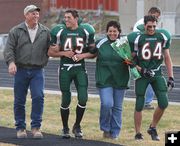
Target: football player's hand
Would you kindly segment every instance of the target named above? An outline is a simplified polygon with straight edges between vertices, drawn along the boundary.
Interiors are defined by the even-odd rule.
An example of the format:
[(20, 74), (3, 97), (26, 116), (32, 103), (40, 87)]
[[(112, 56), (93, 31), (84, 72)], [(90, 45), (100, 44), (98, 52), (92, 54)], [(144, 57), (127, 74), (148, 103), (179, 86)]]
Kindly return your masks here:
[(73, 57), (75, 53), (71, 50), (67, 51), (64, 51), (64, 56), (70, 58), (72, 58)]
[(73, 61), (77, 62), (78, 60), (77, 55), (73, 55), (75, 56), (72, 56)]
[(82, 54), (76, 54), (71, 58), (76, 62), (77, 62), (83, 59), (84, 59), (84, 55)]
[(123, 60), (125, 61), (123, 62), (131, 68), (135, 67), (135, 64), (131, 61), (127, 60)]
[(154, 77), (155, 73), (155, 72), (149, 69), (143, 68), (141, 68), (141, 73), (143, 77), (148, 78)]
[(173, 89), (171, 88), (174, 88), (175, 84), (174, 82), (174, 78), (173, 77), (169, 77), (167, 84), (168, 88), (169, 91)]

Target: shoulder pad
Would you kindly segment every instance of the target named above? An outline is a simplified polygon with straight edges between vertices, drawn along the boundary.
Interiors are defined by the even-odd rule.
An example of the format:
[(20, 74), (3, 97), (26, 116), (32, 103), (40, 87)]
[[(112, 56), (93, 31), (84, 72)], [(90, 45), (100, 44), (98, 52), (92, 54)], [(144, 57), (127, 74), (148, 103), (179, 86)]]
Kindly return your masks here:
[(137, 26), (137, 29), (142, 32), (144, 32), (145, 31), (144, 24), (141, 24)]
[(136, 32), (132, 32), (129, 34), (127, 36), (129, 42), (134, 42), (134, 41), (137, 37), (137, 36), (141, 34), (142, 33), (138, 31)]
[(171, 36), (171, 35), (167, 30), (163, 29), (157, 29), (156, 32), (161, 33), (162, 33), (168, 38), (172, 37)]
[(81, 23), (80, 26), (88, 31), (90, 34), (95, 33), (95, 30), (93, 26), (88, 23)]
[(59, 31), (60, 30), (65, 28), (66, 27), (65, 24), (62, 23), (57, 25), (51, 29), (51, 34), (55, 34), (56, 35)]

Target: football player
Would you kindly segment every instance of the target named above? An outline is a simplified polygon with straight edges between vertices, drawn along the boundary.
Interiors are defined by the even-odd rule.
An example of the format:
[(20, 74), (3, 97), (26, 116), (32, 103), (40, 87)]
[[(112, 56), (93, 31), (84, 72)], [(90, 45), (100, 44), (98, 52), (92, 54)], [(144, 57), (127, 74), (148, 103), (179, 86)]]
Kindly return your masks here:
[[(134, 58), (136, 58), (136, 65), (137, 69), (141, 72), (142, 77), (136, 80), (135, 83), (136, 103), (134, 116), (136, 136), (135, 137), (136, 140), (142, 140), (143, 136), (140, 131), (141, 127), (142, 117), (142, 112), (144, 105), (144, 98), (147, 87), (150, 83), (157, 97), (158, 105), (154, 112), (152, 121), (151, 121), (149, 129), (147, 131), (151, 136), (152, 140), (159, 141), (160, 139), (156, 131), (156, 127), (168, 105), (168, 99), (167, 95), (168, 87), (174, 88), (174, 79), (173, 72), (172, 63), (170, 55), (169, 50), (171, 39), (170, 34), (164, 29), (156, 29), (157, 23), (157, 19), (153, 16), (144, 16), (144, 24), (145, 32), (134, 32), (128, 35), (128, 39), (131, 47)], [(167, 83), (162, 73), (161, 68), (164, 59), (167, 68), (168, 78), (169, 78)]]
[[(152, 104), (153, 99), (155, 94), (154, 93), (152, 88), (151, 85), (148, 85), (145, 96), (145, 102), (144, 109), (151, 110), (155, 109), (154, 108)], [(136, 22), (133, 28), (133, 31), (139, 31), (143, 32), (145, 30), (144, 27), (144, 18), (142, 18)], [(151, 15), (156, 17), (158, 21), (160, 19), (161, 11), (158, 7), (151, 7), (148, 12), (148, 15)]]
[(62, 121), (63, 126), (62, 133), (62, 138), (70, 138), (69, 126), (68, 124), (69, 112), (69, 107), (71, 100), (71, 91), (70, 87), (73, 80), (74, 81), (77, 92), (78, 103), (76, 109), (76, 120), (73, 127), (72, 131), (77, 138), (82, 138), (83, 134), (81, 130), (81, 126), (80, 124), (84, 114), (86, 107), (86, 103), (88, 99), (87, 89), (88, 87), (88, 79), (85, 67), (85, 63), (84, 59), (94, 57), (94, 54), (91, 53), (95, 45), (94, 40), (94, 35), (95, 31), (93, 27), (89, 24), (84, 24), (79, 21), (79, 16), (77, 10), (67, 10), (64, 15), (64, 23), (58, 25), (54, 27), (51, 31), (51, 47), (49, 48), (48, 55), (52, 57), (60, 57), (59, 80), (60, 89), (62, 93), (62, 98), (60, 110)]

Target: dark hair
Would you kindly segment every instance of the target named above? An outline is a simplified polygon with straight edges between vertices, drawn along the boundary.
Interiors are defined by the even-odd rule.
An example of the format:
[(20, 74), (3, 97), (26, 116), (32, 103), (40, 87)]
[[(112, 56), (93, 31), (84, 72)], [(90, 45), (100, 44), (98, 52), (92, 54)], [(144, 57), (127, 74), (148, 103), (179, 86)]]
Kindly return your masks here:
[(157, 23), (157, 20), (155, 16), (150, 15), (146, 15), (145, 17), (144, 15), (144, 23), (146, 26), (147, 22), (151, 21), (152, 22), (156, 21)]
[(148, 14), (150, 14), (159, 13), (161, 16), (161, 12), (160, 8), (156, 7), (151, 7), (148, 12)]
[(113, 26), (113, 27), (118, 29), (119, 33), (121, 33), (121, 27), (119, 22), (115, 21), (109, 21), (107, 24), (106, 28), (106, 32), (108, 32), (109, 27)]
[(69, 9), (70, 10), (66, 10), (65, 13), (71, 13), (74, 18), (78, 18), (79, 16), (79, 15), (77, 10)]

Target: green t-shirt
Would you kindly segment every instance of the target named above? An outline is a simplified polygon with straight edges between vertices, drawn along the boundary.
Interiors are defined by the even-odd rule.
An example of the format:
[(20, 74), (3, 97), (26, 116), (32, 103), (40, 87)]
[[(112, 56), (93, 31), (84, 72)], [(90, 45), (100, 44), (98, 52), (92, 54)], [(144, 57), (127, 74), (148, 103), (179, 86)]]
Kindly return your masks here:
[(112, 42), (106, 37), (96, 42), (97, 53), (96, 70), (96, 86), (100, 88), (105, 87), (112, 87), (122, 89), (126, 89), (128, 88), (129, 78), (129, 73), (128, 66), (122, 61), (124, 61), (111, 46), (111, 44)]

